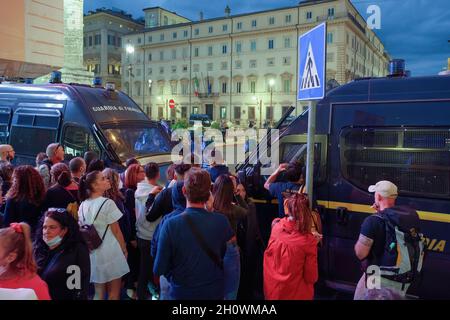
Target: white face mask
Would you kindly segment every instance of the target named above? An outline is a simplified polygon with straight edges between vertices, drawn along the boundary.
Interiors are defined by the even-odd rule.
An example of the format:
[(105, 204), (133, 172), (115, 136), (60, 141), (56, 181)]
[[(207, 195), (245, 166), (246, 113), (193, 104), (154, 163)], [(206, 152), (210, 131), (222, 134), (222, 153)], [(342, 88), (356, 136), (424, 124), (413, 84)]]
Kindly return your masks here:
[(53, 247), (60, 244), (61, 243), (63, 239), (58, 235), (59, 236), (57, 236), (50, 240), (47, 240), (43, 239), (45, 243), (46, 243), (49, 248)]

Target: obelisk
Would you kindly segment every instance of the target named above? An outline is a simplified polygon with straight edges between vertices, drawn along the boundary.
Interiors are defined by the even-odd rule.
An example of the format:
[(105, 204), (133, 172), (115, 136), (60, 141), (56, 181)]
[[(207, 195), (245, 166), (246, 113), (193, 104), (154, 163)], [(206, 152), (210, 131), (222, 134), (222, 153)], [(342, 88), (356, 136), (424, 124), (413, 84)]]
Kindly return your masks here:
[[(83, 65), (83, 4), (84, 0), (64, 0), (64, 67), (60, 70), (62, 73), (62, 81), (65, 83), (69, 83), (92, 84), (95, 73), (86, 71)], [(51, 75), (48, 75), (37, 79), (33, 83), (48, 83)]]

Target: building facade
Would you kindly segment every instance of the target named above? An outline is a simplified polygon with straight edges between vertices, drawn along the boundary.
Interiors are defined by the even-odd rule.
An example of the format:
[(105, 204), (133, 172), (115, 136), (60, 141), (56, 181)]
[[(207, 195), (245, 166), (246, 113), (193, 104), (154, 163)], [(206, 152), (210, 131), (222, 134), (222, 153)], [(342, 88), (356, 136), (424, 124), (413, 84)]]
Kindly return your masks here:
[[(323, 21), (327, 21), (327, 80), (335, 79), (341, 85), (357, 77), (372, 76), (383, 76), (387, 74), (388, 57), (380, 40), (367, 26), (364, 20), (349, 0), (323, 0), (311, 2), (302, 2), (297, 6), (232, 16), (227, 6), (224, 17), (150, 28), (124, 36), (123, 46), (133, 46), (134, 53), (123, 52), (122, 65), (132, 67), (133, 73), (122, 73), (123, 89), (154, 119), (186, 119), (192, 113), (205, 113), (215, 120), (226, 120), (245, 127), (251, 122), (262, 125), (276, 122), (290, 106), (295, 106), (297, 115), (305, 107), (296, 100), (298, 58), (298, 37)], [(169, 100), (174, 100), (176, 107), (169, 109)]]
[(84, 65), (88, 71), (94, 72), (95, 76), (102, 78), (103, 83), (109, 82), (114, 83), (117, 89), (121, 89), (121, 76), (122, 72), (121, 61), (123, 36), (129, 33), (144, 29), (144, 23), (133, 19), (131, 16), (122, 11), (117, 11), (103, 8), (90, 12), (84, 16), (84, 35), (83, 39)]

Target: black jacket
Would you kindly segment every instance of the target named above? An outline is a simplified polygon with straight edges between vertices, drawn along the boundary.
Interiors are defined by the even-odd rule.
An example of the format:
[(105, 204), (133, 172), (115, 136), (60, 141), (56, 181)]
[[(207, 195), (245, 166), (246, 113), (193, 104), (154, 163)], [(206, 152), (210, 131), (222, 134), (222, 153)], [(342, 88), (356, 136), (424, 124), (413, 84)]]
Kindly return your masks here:
[(78, 193), (76, 190), (70, 191), (67, 190), (63, 187), (57, 184), (47, 190), (45, 199), (43, 205), (43, 212), (50, 208), (62, 208), (66, 209), (69, 204), (75, 202), (80, 203), (78, 197)]
[[(38, 265), (38, 275), (47, 283), (52, 300), (88, 300), (88, 295), (91, 269), (90, 268), (90, 258), (87, 246), (82, 241), (68, 246), (62, 245), (52, 250), (48, 250), (48, 248), (44, 248), (40, 255), (36, 258)], [(76, 277), (80, 276), (78, 284)], [(79, 284), (79, 289), (75, 286)], [(73, 285), (70, 289), (69, 285)]]
[(147, 214), (146, 219), (150, 222), (154, 222), (159, 218), (167, 214), (171, 213), (174, 209), (172, 201), (172, 187), (170, 188), (166, 188), (160, 192), (157, 196), (150, 194), (146, 202)]

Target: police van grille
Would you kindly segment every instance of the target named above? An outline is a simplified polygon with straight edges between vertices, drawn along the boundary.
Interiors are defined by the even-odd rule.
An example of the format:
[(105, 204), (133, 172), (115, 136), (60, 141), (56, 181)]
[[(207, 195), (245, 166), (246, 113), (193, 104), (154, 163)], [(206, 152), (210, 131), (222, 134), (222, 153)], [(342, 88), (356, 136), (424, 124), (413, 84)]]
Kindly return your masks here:
[(420, 196), (425, 195), (433, 195), (439, 197), (450, 197), (450, 174), (436, 175), (434, 171), (430, 170), (406, 170), (401, 168), (385, 167), (372, 167), (353, 165), (347, 166), (347, 174), (355, 184), (363, 189), (377, 181), (384, 180), (389, 180), (398, 186), (400, 193), (412, 193)]
[(450, 143), (450, 131), (446, 130), (440, 131), (408, 131), (404, 133), (404, 142), (403, 146), (406, 148), (416, 148), (439, 149), (449, 147)]
[(367, 149), (365, 150), (346, 150), (344, 154), (346, 161), (353, 163), (366, 163), (367, 165), (371, 164), (402, 165), (406, 168), (415, 165), (431, 167), (434, 166), (440, 166), (447, 167), (447, 171), (450, 163), (450, 151), (405, 151), (401, 149), (393, 151), (386, 151), (375, 149)]

